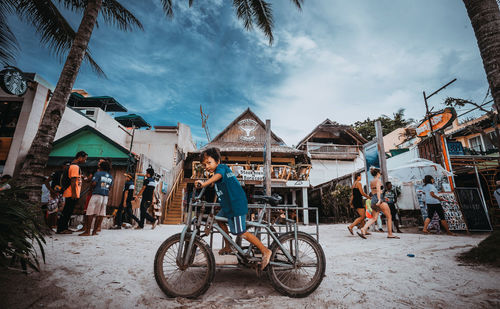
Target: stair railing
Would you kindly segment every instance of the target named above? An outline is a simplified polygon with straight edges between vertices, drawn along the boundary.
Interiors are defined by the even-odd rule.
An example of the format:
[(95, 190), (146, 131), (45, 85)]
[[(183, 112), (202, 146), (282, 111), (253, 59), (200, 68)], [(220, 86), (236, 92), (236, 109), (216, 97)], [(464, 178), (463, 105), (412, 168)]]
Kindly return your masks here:
[(163, 212), (164, 216), (164, 221), (168, 213), (168, 211), (173, 201), (173, 199), (178, 188), (180, 183), (182, 183), (184, 176), (183, 162), (178, 165), (179, 167), (173, 186), (172, 186), (164, 204), (164, 208), (165, 208)]

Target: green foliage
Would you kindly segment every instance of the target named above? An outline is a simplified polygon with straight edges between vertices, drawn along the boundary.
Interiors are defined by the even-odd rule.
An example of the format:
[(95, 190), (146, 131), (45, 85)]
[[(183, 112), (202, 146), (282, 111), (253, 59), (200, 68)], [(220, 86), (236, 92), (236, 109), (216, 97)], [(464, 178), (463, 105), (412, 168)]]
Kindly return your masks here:
[(35, 243), (37, 244), (43, 261), (45, 262), (44, 244), (46, 243), (44, 237), (44, 224), (41, 217), (41, 212), (35, 209), (22, 198), (24, 191), (23, 189), (12, 188), (12, 189), (0, 192), (0, 267), (6, 267), (14, 261), (20, 261), (24, 270), (26, 270), (26, 265), (39, 272), (39, 257)]
[(405, 119), (404, 116), (405, 109), (401, 108), (395, 113), (393, 113), (393, 119), (386, 115), (382, 115), (376, 119), (372, 119), (368, 118), (363, 121), (358, 121), (353, 124), (354, 129), (367, 140), (371, 140), (376, 137), (375, 126), (375, 122), (380, 119), (384, 136), (385, 135), (399, 128), (404, 128), (410, 124), (415, 120), (411, 119)]
[(321, 210), (322, 216), (329, 217), (334, 217), (336, 222), (344, 222), (349, 220), (351, 216), (350, 204), (349, 204), (351, 192), (351, 188), (348, 186), (337, 184), (329, 190), (325, 191), (322, 196)]

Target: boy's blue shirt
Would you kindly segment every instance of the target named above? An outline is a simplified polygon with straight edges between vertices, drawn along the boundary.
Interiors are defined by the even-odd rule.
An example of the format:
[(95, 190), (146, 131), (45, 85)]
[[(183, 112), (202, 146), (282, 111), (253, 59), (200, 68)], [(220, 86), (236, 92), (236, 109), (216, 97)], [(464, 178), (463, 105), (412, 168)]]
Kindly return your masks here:
[(234, 217), (248, 214), (248, 204), (245, 192), (242, 188), (241, 185), (232, 171), (226, 164), (219, 164), (215, 170), (215, 174), (219, 174), (223, 177), (219, 181), (215, 182), (215, 187), (224, 215), (228, 217)]

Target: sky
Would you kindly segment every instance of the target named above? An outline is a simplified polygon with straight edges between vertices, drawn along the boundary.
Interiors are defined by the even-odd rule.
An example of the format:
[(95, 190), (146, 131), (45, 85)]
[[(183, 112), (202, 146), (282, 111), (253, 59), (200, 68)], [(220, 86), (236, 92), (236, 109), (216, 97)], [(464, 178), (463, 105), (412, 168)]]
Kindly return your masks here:
[[(429, 94), (456, 77), (456, 82), (428, 100), (434, 111), (442, 108), (445, 97), (459, 97), (482, 103), (488, 88), (485, 73), (473, 31), (462, 1), (450, 0), (381, 0), (375, 1), (305, 0), (301, 12), (289, 1), (271, 0), (274, 17), (274, 42), (271, 46), (260, 30), (247, 31), (238, 19), (229, 0), (213, 0), (195, 1), (190, 9), (187, 0), (175, 0), (174, 17), (170, 19), (163, 14), (159, 0), (120, 0), (142, 23), (145, 29), (124, 32), (101, 21), (93, 34), (89, 45), (95, 60), (105, 71), (107, 78), (100, 78), (84, 63), (73, 88), (84, 89), (92, 96), (112, 96), (132, 113), (139, 114), (152, 125), (174, 125), (178, 122), (190, 125), (195, 143), (206, 143), (206, 135), (201, 127), (200, 104), (207, 115), (212, 138), (249, 107), (263, 120), (270, 119), (272, 130), (290, 146), (295, 145), (327, 118), (345, 125), (386, 114), (390, 116), (403, 107), (407, 117), (421, 120), (425, 113), (423, 91)], [(11, 16), (9, 20), (20, 44), (15, 65), (25, 72), (36, 72), (51, 84), (56, 85), (63, 64), (62, 60), (40, 44), (39, 37), (30, 26)], [(81, 17), (71, 12), (62, 11), (76, 30)]]

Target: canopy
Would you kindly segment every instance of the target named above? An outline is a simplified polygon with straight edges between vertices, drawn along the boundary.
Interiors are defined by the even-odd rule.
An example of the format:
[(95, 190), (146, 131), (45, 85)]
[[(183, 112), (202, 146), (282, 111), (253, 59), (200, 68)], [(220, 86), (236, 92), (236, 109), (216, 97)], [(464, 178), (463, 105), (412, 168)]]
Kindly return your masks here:
[(406, 182), (410, 182), (421, 181), (426, 175), (430, 175), (436, 178), (440, 178), (443, 176), (452, 176), (453, 174), (445, 169), (440, 165), (433, 162), (429, 160), (419, 158), (417, 159), (410, 160), (407, 164), (388, 170), (388, 175), (391, 180), (395, 181)]

